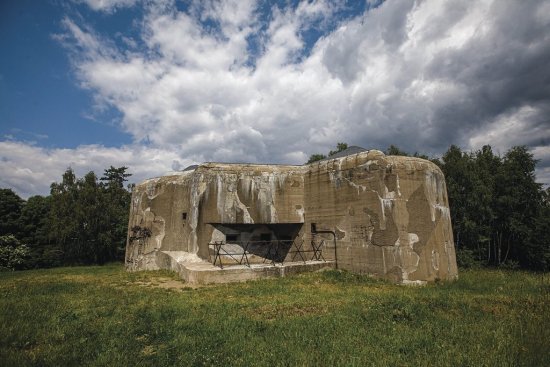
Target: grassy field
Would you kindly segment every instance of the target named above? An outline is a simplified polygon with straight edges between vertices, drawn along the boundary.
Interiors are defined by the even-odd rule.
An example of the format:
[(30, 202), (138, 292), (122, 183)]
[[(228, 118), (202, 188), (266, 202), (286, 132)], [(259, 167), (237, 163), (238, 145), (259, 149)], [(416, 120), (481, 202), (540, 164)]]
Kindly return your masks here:
[(9, 366), (31, 365), (49, 366), (136, 366), (143, 365), (166, 366), (216, 365), (259, 366), (325, 365), (434, 366), (550, 366), (550, 275), (481, 270), (461, 272), (457, 282), (419, 287), (398, 286), (343, 272), (330, 271), (285, 278), (227, 285), (208, 286), (196, 289), (186, 288), (169, 272), (126, 273), (119, 264), (100, 267), (81, 267), (7, 273), (0, 273), (0, 365)]

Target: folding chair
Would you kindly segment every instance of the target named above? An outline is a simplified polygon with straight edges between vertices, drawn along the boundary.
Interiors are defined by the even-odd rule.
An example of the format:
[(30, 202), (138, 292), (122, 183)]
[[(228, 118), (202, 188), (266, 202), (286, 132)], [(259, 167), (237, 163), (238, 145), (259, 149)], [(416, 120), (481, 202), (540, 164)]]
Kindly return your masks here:
[(291, 261), (294, 261), (295, 258), (297, 254), (298, 254), (304, 263), (306, 263), (306, 260), (303, 255), (305, 251), (303, 248), (304, 241), (302, 240), (301, 240), (298, 245), (295, 240), (292, 243), (296, 249), (292, 258)]
[(325, 240), (323, 239), (317, 243), (316, 243), (315, 239), (312, 239), (311, 243), (312, 249), (312, 256), (311, 260), (321, 261), (321, 259), (326, 262), (325, 258), (323, 256), (322, 252), (322, 248), (325, 242)]

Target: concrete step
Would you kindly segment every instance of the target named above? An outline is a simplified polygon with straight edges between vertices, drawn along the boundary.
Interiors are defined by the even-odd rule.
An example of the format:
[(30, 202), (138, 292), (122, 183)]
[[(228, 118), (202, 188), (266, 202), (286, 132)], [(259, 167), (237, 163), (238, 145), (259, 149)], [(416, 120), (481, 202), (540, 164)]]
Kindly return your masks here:
[(283, 277), (289, 275), (305, 272), (316, 271), (335, 267), (334, 261), (312, 261), (288, 262), (281, 264), (251, 264), (250, 267), (245, 265), (224, 265), (223, 269), (208, 262), (192, 255), (181, 251), (159, 251), (157, 255), (157, 261), (160, 268), (168, 268), (178, 273), (180, 277), (190, 284), (195, 285), (199, 285), (217, 283), (223, 283), (238, 282), (271, 277)]

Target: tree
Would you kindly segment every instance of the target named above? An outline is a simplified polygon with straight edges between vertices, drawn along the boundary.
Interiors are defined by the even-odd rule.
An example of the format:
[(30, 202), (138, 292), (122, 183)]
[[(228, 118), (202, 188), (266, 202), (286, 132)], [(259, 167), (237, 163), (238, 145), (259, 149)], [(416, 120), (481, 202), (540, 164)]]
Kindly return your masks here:
[(50, 237), (55, 246), (59, 249), (63, 264), (71, 264), (76, 262), (76, 258), (78, 251), (76, 243), (78, 232), (78, 219), (75, 213), (78, 191), (76, 177), (73, 170), (69, 167), (63, 174), (61, 183), (52, 183), (50, 187), (51, 204), (49, 221)]
[(29, 255), (28, 267), (50, 267), (60, 265), (60, 249), (49, 242), (49, 222), (51, 201), (51, 197), (33, 196), (27, 200), (22, 209), (20, 219), (20, 224), (22, 229), (20, 240), (29, 247), (30, 254)]
[[(349, 148), (347, 143), (340, 142), (338, 143), (337, 144), (336, 149), (335, 151), (331, 150), (329, 151), (328, 156), (329, 157), (335, 154), (345, 150)], [(327, 158), (327, 156), (322, 154), (311, 154), (306, 164), (308, 164)]]
[(105, 170), (103, 175), (100, 180), (106, 182), (108, 188), (113, 190), (115, 189), (124, 189), (124, 183), (131, 174), (126, 173), (127, 167), (123, 166), (123, 167), (116, 168), (110, 165), (110, 168)]
[(100, 238), (102, 232), (107, 230), (104, 217), (109, 203), (103, 196), (102, 188), (98, 183), (97, 177), (92, 170), (85, 175), (83, 179), (78, 180), (78, 194), (75, 213), (79, 224), (78, 231), (75, 237), (78, 241), (74, 244), (78, 249), (79, 262), (101, 264), (105, 262), (106, 245)]
[(493, 208), (495, 175), (500, 170), (501, 159), (493, 154), (490, 146), (485, 146), (479, 151), (471, 153), (462, 152), (457, 146), (452, 145), (442, 158), (441, 167), (445, 175), (450, 206), (458, 262), (462, 265), (482, 262), (491, 263), (491, 247), (494, 212)]
[(467, 207), (470, 227), (466, 229), (470, 230), (471, 248), (475, 243), (475, 248), (478, 260), (482, 259), (487, 255), (486, 261), (490, 263), (490, 249), (492, 241), (492, 233), (496, 216), (494, 208), (495, 194), (496, 196), (495, 188), (497, 175), (502, 166), (502, 159), (494, 154), (490, 145), (484, 145), (481, 150), (469, 154), (469, 158), (468, 173), (471, 187), (471, 191), (468, 196)]
[(501, 168), (495, 180), (496, 199), (495, 204), (496, 219), (494, 224), (493, 243), (493, 264), (498, 265), (509, 260), (518, 261), (523, 267), (529, 267), (530, 263), (527, 259), (529, 251), (527, 240), (535, 229), (537, 217), (541, 212), (543, 201), (542, 185), (535, 182), (535, 168), (537, 162), (525, 146), (517, 146), (510, 149), (503, 158)]
[(24, 202), (12, 189), (0, 189), (0, 235), (6, 235), (11, 234), (17, 236), (20, 234), (21, 230), (19, 219)]
[(53, 182), (50, 187), (50, 197), (31, 196), (26, 203), (10, 189), (0, 189), (0, 236), (4, 236), (5, 244), (0, 250), (0, 263), (13, 268), (49, 267), (62, 265), (85, 264), (101, 264), (108, 261), (121, 260), (124, 255), (130, 199), (130, 193), (124, 188), (124, 184), (131, 175), (126, 173), (127, 167), (117, 167), (110, 166), (99, 180), (93, 171), (89, 172), (82, 178), (78, 178), (70, 167), (63, 173), (61, 183)]
[(101, 180), (106, 182), (105, 191), (108, 201), (108, 205), (106, 205), (105, 217), (108, 230), (102, 232), (102, 240), (107, 243), (110, 243), (108, 257), (111, 259), (123, 259), (125, 250), (130, 200), (131, 200), (131, 193), (124, 188), (124, 183), (131, 174), (126, 173), (127, 167), (114, 168), (112, 165), (109, 169), (105, 170), (104, 174)]
[(326, 158), (326, 156), (322, 154), (312, 154), (309, 158), (306, 164), (308, 164), (312, 163), (316, 161), (319, 161)]
[(335, 151), (331, 150), (329, 151), (328, 155), (329, 157), (335, 154), (345, 150), (348, 149), (348, 145), (347, 143), (339, 142), (338, 144), (337, 142), (337, 146)]
[(525, 252), (523, 257), (522, 255), (522, 264), (527, 268), (538, 270), (546, 271), (550, 270), (550, 244), (548, 240), (548, 236), (550, 232), (550, 188), (548, 188), (542, 192), (542, 199), (539, 211), (533, 223), (533, 227), (524, 245), (525, 247)]
[[(409, 153), (406, 152), (402, 150), (396, 146), (392, 144), (387, 148), (385, 153), (388, 155), (401, 156), (411, 156)], [(412, 155), (413, 157), (420, 158), (428, 160), (430, 160), (430, 159), (427, 155), (416, 152)]]
[(535, 173), (536, 161), (526, 147), (513, 147), (502, 157), (495, 155), (490, 146), (486, 145), (477, 151), (469, 153), (462, 152), (459, 147), (453, 146), (443, 155), (440, 166), (445, 174), (458, 261), (462, 266), (474, 258), (480, 263), (493, 266), (513, 266), (517, 264), (528, 269), (548, 269), (550, 251), (546, 238), (550, 225), (548, 204), (542, 186), (535, 181)]
[(94, 172), (88, 172), (82, 179), (77, 179), (73, 172), (70, 168), (65, 172), (61, 183), (53, 183), (51, 187), (52, 204), (50, 213), (51, 229), (51, 237), (62, 251), (64, 264), (101, 264), (109, 261), (121, 259), (124, 251), (127, 229), (130, 194), (124, 187), (124, 183), (130, 175), (126, 173), (127, 167), (117, 168), (110, 166), (99, 181)]
[(472, 184), (468, 173), (471, 169), (471, 163), (470, 158), (467, 154), (463, 153), (459, 147), (452, 145), (442, 157), (442, 169), (446, 179), (446, 183), (450, 207), (451, 218), (457, 252), (460, 252), (462, 249), (472, 251), (469, 229), (470, 228), (469, 219), (467, 208), (468, 204), (468, 196), (472, 189)]
[(401, 150), (396, 146), (392, 144), (387, 148), (385, 153), (388, 155), (401, 156), (408, 156), (410, 155), (406, 152)]

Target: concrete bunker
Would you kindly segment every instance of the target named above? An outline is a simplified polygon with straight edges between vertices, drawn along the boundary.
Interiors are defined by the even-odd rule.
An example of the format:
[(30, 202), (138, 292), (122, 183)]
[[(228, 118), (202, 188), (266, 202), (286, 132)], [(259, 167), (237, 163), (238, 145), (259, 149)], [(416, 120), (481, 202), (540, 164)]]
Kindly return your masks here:
[(133, 191), (125, 265), (130, 270), (169, 268), (174, 270), (190, 282), (200, 283), (245, 280), (267, 275), (279, 275), (327, 267), (335, 267), (385, 278), (400, 283), (421, 283), (438, 279), (452, 279), (458, 276), (444, 176), (439, 168), (431, 162), (419, 158), (388, 156), (377, 150), (367, 151), (355, 147), (350, 151), (345, 151), (322, 161), (300, 166), (280, 165), (207, 163), (139, 183)]

